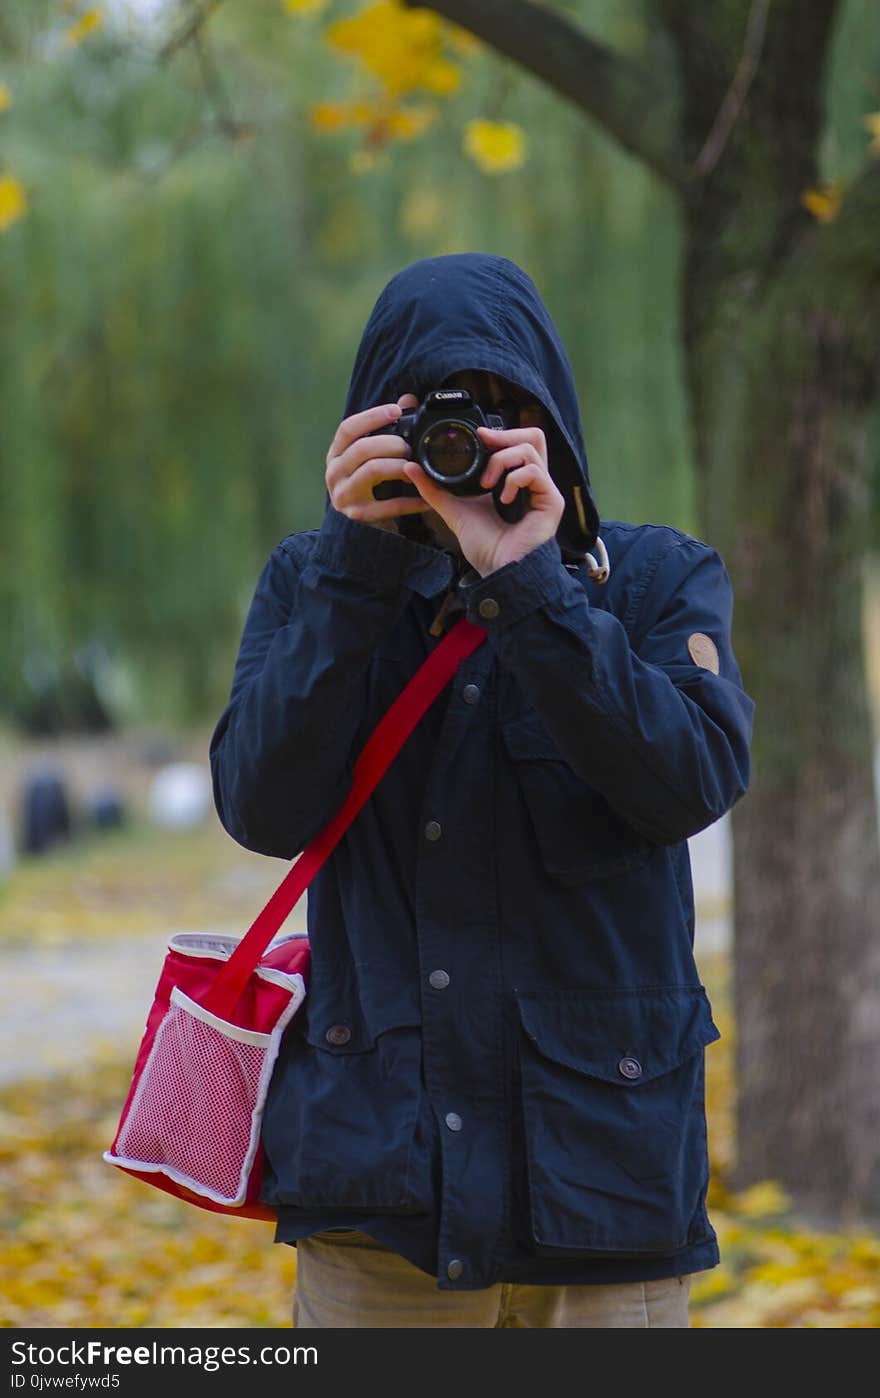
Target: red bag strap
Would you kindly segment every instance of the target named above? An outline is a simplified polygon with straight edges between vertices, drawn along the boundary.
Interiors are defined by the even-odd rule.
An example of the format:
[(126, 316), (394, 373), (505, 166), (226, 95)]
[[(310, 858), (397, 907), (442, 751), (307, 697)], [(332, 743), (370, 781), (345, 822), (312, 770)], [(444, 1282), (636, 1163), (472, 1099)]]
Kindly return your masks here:
[(462, 660), (474, 652), (485, 639), (486, 632), (463, 617), (447, 633), (414, 674), (373, 731), (355, 762), (352, 784), (344, 804), (325, 828), (305, 847), (223, 967), (202, 1002), (205, 1009), (222, 1017), (229, 1017), (261, 955), (317, 871), (334, 848), (434, 699), (449, 682)]

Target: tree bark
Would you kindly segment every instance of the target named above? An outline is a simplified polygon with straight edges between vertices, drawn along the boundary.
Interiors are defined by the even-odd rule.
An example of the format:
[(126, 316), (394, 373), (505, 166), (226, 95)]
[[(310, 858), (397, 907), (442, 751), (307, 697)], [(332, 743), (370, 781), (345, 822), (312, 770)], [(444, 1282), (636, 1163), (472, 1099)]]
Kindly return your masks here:
[[(744, 330), (735, 425), (724, 426), (716, 408), (706, 411), (703, 435), (719, 437), (706, 474), (706, 530), (720, 545), (736, 583), (736, 648), (756, 706), (752, 788), (734, 814), (734, 996), (736, 1035), (736, 1182), (741, 1186), (772, 1177), (787, 1187), (801, 1216), (822, 1227), (880, 1214), (880, 1099), (876, 1074), (880, 1039), (880, 865), (872, 759), (873, 745), (863, 651), (862, 599), (867, 501), (865, 425), (872, 384), (857, 344), (832, 311), (799, 294), (786, 315), (777, 294)], [(723, 474), (725, 484), (715, 493), (711, 483)]]

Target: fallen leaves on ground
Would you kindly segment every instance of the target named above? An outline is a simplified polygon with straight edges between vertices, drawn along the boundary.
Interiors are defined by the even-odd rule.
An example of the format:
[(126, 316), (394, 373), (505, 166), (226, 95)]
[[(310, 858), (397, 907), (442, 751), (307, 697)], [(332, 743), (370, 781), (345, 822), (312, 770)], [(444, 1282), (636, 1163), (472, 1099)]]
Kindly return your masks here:
[(1, 1325), (14, 1328), (179, 1327), (289, 1327), (296, 1257), (293, 1247), (274, 1244), (272, 1224), (213, 1215), (179, 1201), (129, 1177), (101, 1159), (112, 1140), (130, 1079), (131, 1065), (108, 1062), (72, 1076), (18, 1083), (0, 1093), (0, 1208), (5, 1244), (0, 1265)]

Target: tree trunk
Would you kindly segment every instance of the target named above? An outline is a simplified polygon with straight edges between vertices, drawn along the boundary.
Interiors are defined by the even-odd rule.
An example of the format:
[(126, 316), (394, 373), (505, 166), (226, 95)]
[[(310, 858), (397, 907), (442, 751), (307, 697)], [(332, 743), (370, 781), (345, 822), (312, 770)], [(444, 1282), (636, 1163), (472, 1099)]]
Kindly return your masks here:
[(705, 531), (728, 561), (735, 588), (735, 646), (756, 708), (751, 791), (733, 814), (735, 927), (734, 998), (736, 1033), (736, 1177), (739, 1186), (771, 1178), (785, 1185), (802, 1217), (820, 1227), (880, 1216), (880, 1093), (877, 1076), (880, 1035), (880, 859), (873, 771), (873, 739), (863, 647), (863, 565), (868, 497), (865, 423), (877, 385), (867, 320), (854, 323), (807, 262), (762, 288), (762, 305), (741, 315), (734, 335), (717, 332), (714, 364), (703, 343), (692, 345), (696, 399)]

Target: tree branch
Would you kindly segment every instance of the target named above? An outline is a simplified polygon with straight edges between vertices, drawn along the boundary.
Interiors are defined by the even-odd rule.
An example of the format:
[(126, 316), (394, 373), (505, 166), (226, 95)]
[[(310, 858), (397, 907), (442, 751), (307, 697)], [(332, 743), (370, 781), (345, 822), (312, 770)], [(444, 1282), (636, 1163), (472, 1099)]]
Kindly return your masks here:
[(420, 0), (402, 0), (405, 8), (428, 8), (470, 32), (544, 82), (593, 118), (629, 152), (639, 158), (664, 180), (677, 184), (687, 178), (678, 140), (677, 102), (667, 83), (659, 83), (654, 73), (588, 36), (562, 14), (532, 0), (441, 0), (424, 6)]
[(763, 43), (770, 0), (752, 0), (742, 52), (734, 77), (721, 105), (712, 128), (695, 162), (695, 172), (699, 175), (705, 175), (715, 166), (739, 114), (757, 68)]
[[(224, 135), (234, 140), (250, 137), (253, 133), (252, 123), (239, 121), (234, 115), (226, 89), (218, 68), (207, 48), (204, 32), (208, 22), (224, 0), (197, 0), (188, 18), (181, 26), (161, 47), (156, 56), (158, 63), (166, 63), (182, 49), (189, 47), (195, 55), (204, 89), (214, 113), (216, 128)], [(186, 139), (181, 149), (191, 143)]]
[(193, 34), (191, 41), (195, 49), (204, 88), (214, 111), (216, 125), (223, 135), (236, 139), (253, 135), (252, 123), (239, 121), (234, 115), (232, 106), (218, 68), (208, 50), (202, 34), (198, 31)]
[(161, 48), (157, 56), (160, 62), (166, 62), (180, 49), (199, 36), (202, 29), (223, 0), (205, 0), (196, 5), (189, 17), (176, 33), (169, 38)]

